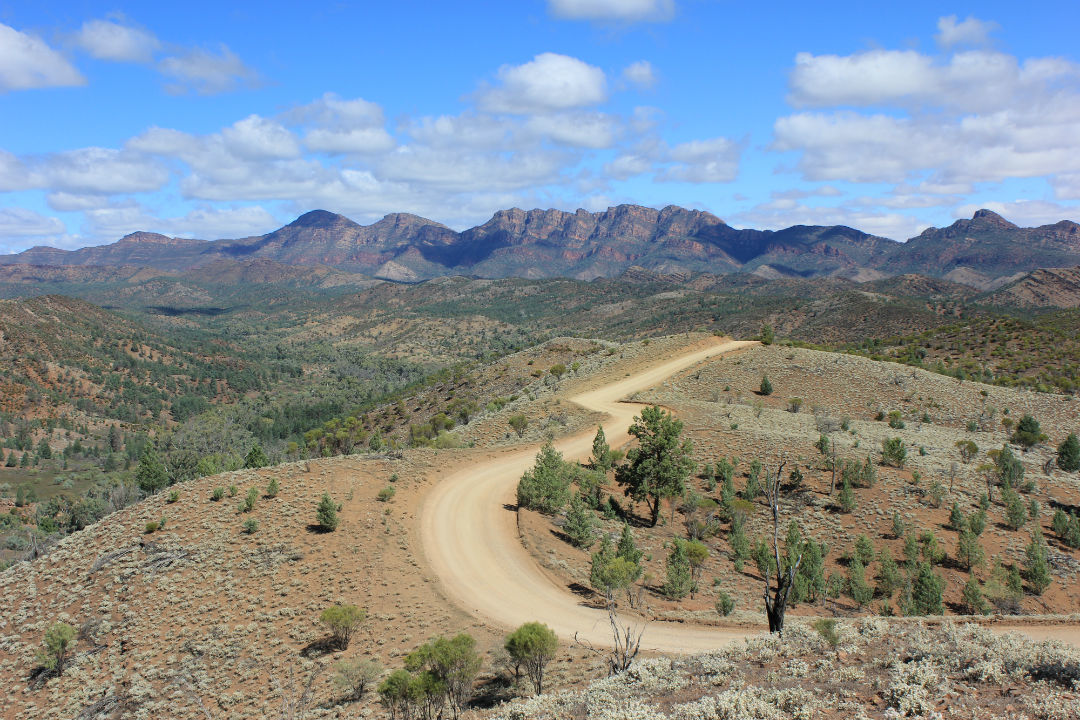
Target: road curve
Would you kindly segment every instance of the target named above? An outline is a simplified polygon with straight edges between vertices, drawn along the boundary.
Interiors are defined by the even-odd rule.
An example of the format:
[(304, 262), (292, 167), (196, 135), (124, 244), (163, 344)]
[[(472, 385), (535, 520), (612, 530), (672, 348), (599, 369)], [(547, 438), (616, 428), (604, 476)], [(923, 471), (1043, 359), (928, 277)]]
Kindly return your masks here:
[[(543, 621), (563, 639), (578, 637), (600, 647), (611, 644), (611, 632), (606, 612), (583, 605), (581, 599), (553, 580), (520, 543), (514, 507), (517, 481), (532, 466), (538, 448), (533, 447), (491, 455), (489, 459), (453, 470), (432, 489), (421, 507), (420, 530), (423, 549), (448, 598), (485, 622), (512, 628), (529, 621)], [(756, 344), (752, 341), (715, 341), (704, 347), (679, 356), (615, 382), (569, 398), (586, 409), (610, 415), (603, 425), (610, 445), (617, 448), (628, 440), (627, 429), (640, 409), (638, 405), (618, 402), (631, 393), (653, 387), (672, 375), (706, 359)], [(642, 649), (669, 652), (698, 652), (713, 649), (758, 632), (657, 621), (649, 624), (642, 641)], [(584, 460), (590, 456), (594, 429), (558, 440), (555, 444), (568, 460)]]

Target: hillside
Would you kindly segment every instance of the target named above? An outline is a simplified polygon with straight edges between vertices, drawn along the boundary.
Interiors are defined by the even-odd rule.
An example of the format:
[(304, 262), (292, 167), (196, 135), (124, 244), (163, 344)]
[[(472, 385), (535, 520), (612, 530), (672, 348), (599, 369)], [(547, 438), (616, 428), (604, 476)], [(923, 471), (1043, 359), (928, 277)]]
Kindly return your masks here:
[(619, 205), (602, 212), (512, 209), (499, 211), (487, 222), (460, 232), (412, 214), (392, 214), (367, 227), (325, 210), (312, 210), (272, 233), (236, 240), (199, 241), (143, 232), (129, 234), (114, 244), (69, 251), (40, 247), (0, 258), (2, 264), (142, 266), (177, 272), (226, 259), (262, 259), (293, 266), (327, 266), (340, 271), (407, 282), (458, 274), (495, 278), (578, 278), (616, 277), (634, 266), (667, 275), (751, 273), (767, 278), (837, 276), (864, 280), (905, 273), (947, 278), (986, 289), (1019, 272), (1080, 263), (1080, 226), (1067, 221), (1036, 228), (1021, 228), (985, 209), (944, 229), (931, 228), (903, 244), (843, 226), (795, 226), (777, 231), (734, 228), (707, 212), (671, 206), (659, 210), (633, 205)]
[(1068, 268), (1048, 268), (1036, 270), (982, 298), (982, 302), (991, 305), (1031, 308), (1080, 308), (1080, 266)]

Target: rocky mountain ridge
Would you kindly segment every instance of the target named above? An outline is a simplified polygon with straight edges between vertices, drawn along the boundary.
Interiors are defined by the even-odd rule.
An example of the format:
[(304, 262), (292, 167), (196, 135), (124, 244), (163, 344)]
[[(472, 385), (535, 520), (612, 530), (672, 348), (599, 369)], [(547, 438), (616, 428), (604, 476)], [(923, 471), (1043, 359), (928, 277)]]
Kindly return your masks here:
[(831, 276), (862, 281), (913, 273), (993, 290), (1036, 268), (1080, 265), (1080, 226), (1068, 220), (1035, 228), (1021, 228), (989, 210), (978, 210), (970, 220), (959, 220), (946, 228), (930, 228), (904, 244), (844, 226), (794, 226), (777, 231), (734, 228), (708, 212), (671, 206), (661, 209), (621, 204), (601, 212), (509, 209), (496, 212), (486, 223), (460, 232), (416, 215), (397, 213), (365, 226), (326, 210), (315, 210), (266, 235), (237, 239), (208, 241), (141, 232), (131, 234), (112, 244), (67, 251), (42, 246), (0, 257), (0, 264), (51, 266), (86, 265), (151, 267), (175, 273), (227, 260), (264, 260), (291, 266), (322, 266), (349, 273), (409, 282), (456, 274), (493, 278), (615, 277), (635, 267), (666, 275), (752, 273), (766, 279)]

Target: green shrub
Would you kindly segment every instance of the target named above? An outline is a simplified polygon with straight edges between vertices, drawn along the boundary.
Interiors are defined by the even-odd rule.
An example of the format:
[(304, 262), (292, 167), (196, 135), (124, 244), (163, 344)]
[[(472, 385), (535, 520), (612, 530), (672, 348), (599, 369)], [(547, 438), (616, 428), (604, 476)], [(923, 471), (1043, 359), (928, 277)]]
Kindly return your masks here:
[(391, 484), (379, 490), (377, 494), (376, 499), (381, 502), (387, 502), (395, 496), (397, 490)]
[(905, 426), (900, 410), (894, 410), (889, 413), (888, 420), (889, 427), (896, 429), (903, 429)]
[(887, 438), (882, 440), (882, 464), (891, 465), (902, 469), (906, 460), (906, 450), (901, 437)]
[(247, 493), (244, 499), (240, 504), (238, 509), (242, 513), (250, 512), (254, 509), (259, 493), (256, 487), (251, 487)]
[(575, 496), (571, 501), (566, 513), (562, 529), (572, 545), (578, 548), (586, 549), (592, 546), (595, 541), (595, 534), (596, 524), (594, 515), (580, 496)]
[(771, 395), (773, 391), (773, 387), (767, 376), (763, 374), (760, 385), (759, 390), (761, 395), (766, 396)]
[(1059, 445), (1057, 455), (1057, 464), (1060, 469), (1067, 472), (1075, 472), (1080, 470), (1080, 441), (1075, 433), (1070, 433), (1064, 441)]
[(317, 507), (316, 519), (317, 523), (321, 529), (328, 532), (336, 530), (339, 524), (339, 518), (337, 512), (337, 506), (329, 495), (330, 494), (324, 492)]
[(158, 522), (153, 521), (145, 524), (144, 529), (146, 534), (152, 534), (158, 530), (159, 526)]
[(221, 500), (225, 494), (225, 489), (222, 487), (215, 487), (211, 494), (211, 500), (216, 502)]
[(46, 630), (41, 651), (38, 654), (37, 658), (41, 665), (47, 669), (55, 672), (57, 676), (61, 676), (69, 651), (76, 641), (76, 629), (64, 622), (56, 622)]
[(233, 484), (228, 487), (228, 493), (230, 497), (235, 497), (238, 492), (237, 485)]
[(718, 598), (715, 604), (715, 608), (720, 616), (725, 617), (729, 616), (734, 609), (735, 604), (734, 601), (727, 593), (723, 591), (719, 593)]
[(554, 658), (558, 650), (558, 637), (548, 626), (538, 622), (530, 622), (522, 625), (507, 637), (504, 646), (515, 666), (523, 668), (533, 685), (534, 690), (537, 695), (542, 693), (544, 673), (547, 666)]
[(366, 618), (367, 611), (352, 604), (336, 604), (322, 611), (319, 618), (321, 623), (327, 628), (331, 635), (334, 646), (342, 650), (347, 649), (353, 633)]
[(259, 525), (258, 521), (254, 518), (247, 518), (243, 523), (243, 529), (246, 534), (254, 534), (258, 529)]
[(355, 658), (350, 660), (342, 660), (334, 665), (334, 671), (333, 684), (344, 693), (344, 699), (348, 701), (357, 701), (362, 700), (367, 691), (375, 682), (384, 670), (379, 663), (373, 660)]
[(277, 478), (272, 478), (269, 483), (266, 490), (266, 497), (271, 498), (275, 498), (279, 493), (279, 483)]
[(171, 504), (176, 503), (179, 499), (179, 490), (172, 490), (169, 494), (167, 498), (167, 502)]

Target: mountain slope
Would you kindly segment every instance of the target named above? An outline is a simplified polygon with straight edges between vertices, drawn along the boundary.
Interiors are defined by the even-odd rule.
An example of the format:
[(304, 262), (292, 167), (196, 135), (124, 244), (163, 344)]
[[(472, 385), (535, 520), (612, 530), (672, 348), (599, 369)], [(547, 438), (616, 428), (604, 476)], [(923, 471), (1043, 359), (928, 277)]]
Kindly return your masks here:
[(601, 212), (511, 209), (498, 211), (488, 222), (460, 232), (412, 214), (392, 214), (366, 227), (326, 210), (315, 210), (266, 235), (230, 240), (207, 241), (166, 237), (155, 233), (132, 233), (114, 244), (71, 251), (40, 247), (0, 258), (0, 265), (79, 266), (143, 266), (176, 273), (227, 260), (263, 260), (290, 266), (324, 266), (341, 271), (408, 283), (457, 273), (489, 278), (615, 277), (633, 267), (668, 275), (752, 273), (766, 279), (835, 276), (861, 281), (909, 273), (944, 278), (989, 291), (1035, 268), (1080, 265), (1080, 225), (1067, 221), (1035, 228), (1021, 228), (988, 210), (980, 210), (969, 220), (960, 220), (946, 228), (931, 228), (903, 244), (844, 226), (794, 226), (777, 231), (734, 228), (710, 213), (670, 205), (660, 210), (634, 205), (618, 205)]

